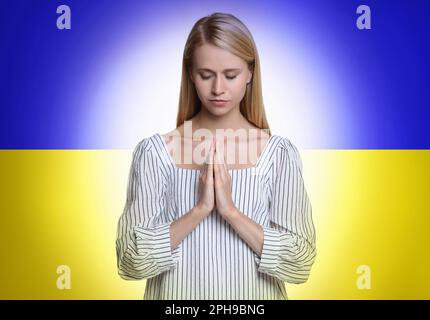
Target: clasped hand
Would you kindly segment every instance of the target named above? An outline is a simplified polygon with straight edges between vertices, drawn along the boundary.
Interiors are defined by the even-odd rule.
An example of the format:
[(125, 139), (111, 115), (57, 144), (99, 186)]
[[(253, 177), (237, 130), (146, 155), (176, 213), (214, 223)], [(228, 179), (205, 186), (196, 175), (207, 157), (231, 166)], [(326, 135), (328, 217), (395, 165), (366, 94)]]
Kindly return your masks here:
[(209, 214), (215, 207), (221, 216), (226, 217), (234, 213), (235, 208), (236, 208), (232, 199), (231, 190), (231, 178), (224, 160), (224, 155), (222, 152), (221, 148), (217, 148), (217, 140), (214, 138), (211, 144), (207, 161), (199, 176), (199, 200), (197, 205), (206, 213)]

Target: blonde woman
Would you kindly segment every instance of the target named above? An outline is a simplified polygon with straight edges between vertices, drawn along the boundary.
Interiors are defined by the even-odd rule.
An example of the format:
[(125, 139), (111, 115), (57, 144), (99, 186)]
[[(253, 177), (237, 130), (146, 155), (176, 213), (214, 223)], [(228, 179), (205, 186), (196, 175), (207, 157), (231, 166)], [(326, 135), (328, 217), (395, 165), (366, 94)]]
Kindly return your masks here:
[(270, 133), (263, 105), (259, 60), (255, 44), (247, 27), (232, 14), (214, 13), (197, 21), (191, 30), (184, 49), (177, 128), (166, 134), (157, 133), (140, 141), (134, 150), (125, 208), (119, 220), (116, 244), (119, 276), (127, 280), (147, 279), (144, 299), (288, 299), (284, 283), (302, 283), (307, 281), (316, 256), (315, 231), (312, 219), (312, 208), (303, 182), (301, 158), (297, 149), (287, 138)]

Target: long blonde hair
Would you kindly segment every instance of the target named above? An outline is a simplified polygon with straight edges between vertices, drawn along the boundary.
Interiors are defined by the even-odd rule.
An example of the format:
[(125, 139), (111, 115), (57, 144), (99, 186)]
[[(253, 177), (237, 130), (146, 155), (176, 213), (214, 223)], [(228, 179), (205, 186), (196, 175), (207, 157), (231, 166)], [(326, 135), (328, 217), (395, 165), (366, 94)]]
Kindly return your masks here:
[(201, 110), (201, 102), (198, 97), (194, 84), (191, 80), (190, 74), (193, 63), (192, 59), (194, 50), (199, 46), (208, 43), (224, 49), (246, 61), (252, 74), (251, 82), (247, 86), (245, 95), (240, 104), (240, 112), (248, 121), (257, 127), (264, 130), (271, 136), (270, 130), (265, 113), (262, 95), (260, 68), (260, 64), (257, 49), (251, 34), (245, 25), (237, 18), (231, 14), (217, 12), (198, 20), (193, 27), (187, 39), (183, 54), (182, 75), (179, 102), (179, 107), (177, 117), (177, 127), (193, 117)]

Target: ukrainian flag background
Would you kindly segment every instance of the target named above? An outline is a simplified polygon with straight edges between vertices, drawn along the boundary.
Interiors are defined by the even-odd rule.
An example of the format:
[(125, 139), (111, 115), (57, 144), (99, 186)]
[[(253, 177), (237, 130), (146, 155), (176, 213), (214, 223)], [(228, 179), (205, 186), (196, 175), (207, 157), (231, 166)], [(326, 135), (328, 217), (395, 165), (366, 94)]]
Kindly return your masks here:
[[(303, 162), (305, 184), (311, 201), (317, 236), (317, 258), (307, 283), (300, 285), (286, 284), (290, 299), (430, 299), (430, 125), (430, 49), (428, 15), (430, 4), (423, 1), (218, 1), (214, 2), (186, 1), (18, 1), (3, 1), (0, 10), (0, 104), (1, 108), (0, 127), (0, 299), (142, 299), (146, 281), (124, 281), (117, 275), (115, 249), (116, 225), (124, 206), (132, 149), (144, 137), (172, 130), (175, 126), (183, 48), (189, 32), (199, 18), (217, 11), (233, 13), (248, 26), (259, 50), (266, 112), (273, 133), (286, 136), (299, 147)], [(371, 9), (371, 30), (361, 30), (356, 27), (357, 9), (363, 3)], [(71, 30), (57, 29), (57, 8), (65, 4), (71, 9)], [(64, 265), (70, 268), (71, 288), (59, 290), (57, 268)]]

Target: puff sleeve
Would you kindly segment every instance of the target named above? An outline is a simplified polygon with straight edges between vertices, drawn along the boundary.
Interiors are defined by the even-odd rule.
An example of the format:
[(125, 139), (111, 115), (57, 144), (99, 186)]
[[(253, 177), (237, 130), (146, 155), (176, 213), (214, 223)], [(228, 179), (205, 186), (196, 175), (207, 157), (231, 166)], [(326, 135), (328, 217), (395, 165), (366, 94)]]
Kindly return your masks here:
[(133, 151), (132, 163), (129, 175), (126, 203), (118, 222), (116, 244), (118, 274), (125, 280), (135, 280), (153, 277), (165, 271), (176, 267), (181, 255), (181, 244), (171, 251), (170, 234), (170, 222), (166, 221), (164, 212), (165, 208), (165, 184), (160, 169), (160, 162), (147, 139), (143, 139)]
[(275, 168), (271, 189), (271, 199), (269, 209), (269, 226), (263, 226), (264, 239), (261, 257), (254, 253), (254, 257), (258, 267), (258, 271), (268, 274), (285, 282), (294, 283), (303, 283), (307, 281), (316, 256), (315, 230), (312, 219), (312, 207), (306, 191), (302, 175), (302, 162), (298, 150), (286, 137), (282, 141), (276, 151)]

